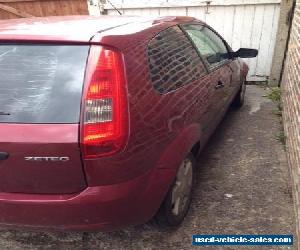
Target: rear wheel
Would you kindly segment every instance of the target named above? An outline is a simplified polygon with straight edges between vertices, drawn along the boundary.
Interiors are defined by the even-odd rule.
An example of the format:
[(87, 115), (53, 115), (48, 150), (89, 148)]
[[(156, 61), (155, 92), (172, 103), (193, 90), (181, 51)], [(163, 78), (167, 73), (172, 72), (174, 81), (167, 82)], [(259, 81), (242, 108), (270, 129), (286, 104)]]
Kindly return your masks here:
[(184, 219), (189, 209), (191, 201), (192, 195), (192, 189), (194, 180), (194, 176), (195, 160), (193, 155), (189, 154), (183, 161), (180, 166), (177, 173), (176, 178), (159, 210), (155, 217), (155, 221), (161, 226), (172, 227), (179, 226)]
[(244, 80), (240, 88), (240, 89), (235, 97), (233, 102), (232, 105), (233, 107), (237, 108), (241, 108), (244, 104), (246, 88), (245, 80)]

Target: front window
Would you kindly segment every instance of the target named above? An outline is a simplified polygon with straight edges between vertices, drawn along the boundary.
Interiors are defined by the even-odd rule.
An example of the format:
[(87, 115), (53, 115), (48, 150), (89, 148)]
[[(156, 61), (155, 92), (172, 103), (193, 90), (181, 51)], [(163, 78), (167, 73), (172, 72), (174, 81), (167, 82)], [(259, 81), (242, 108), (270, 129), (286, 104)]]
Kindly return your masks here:
[(223, 41), (217, 34), (207, 27), (200, 25), (184, 25), (181, 27), (186, 31), (188, 35), (195, 45), (198, 51), (202, 56), (210, 67), (213, 68), (223, 63), (228, 59), (228, 51)]

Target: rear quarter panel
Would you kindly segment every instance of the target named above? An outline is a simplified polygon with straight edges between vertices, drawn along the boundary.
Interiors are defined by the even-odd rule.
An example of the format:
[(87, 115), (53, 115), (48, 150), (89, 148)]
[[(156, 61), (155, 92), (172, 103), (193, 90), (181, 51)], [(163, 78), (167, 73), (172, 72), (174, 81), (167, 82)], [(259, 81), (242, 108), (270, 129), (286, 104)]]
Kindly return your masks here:
[(130, 136), (125, 150), (115, 155), (94, 160), (89, 160), (85, 161), (85, 166), (87, 179), (89, 186), (105, 185), (109, 185), (126, 181), (142, 175), (155, 169), (176, 169), (184, 157), (201, 138), (201, 120), (209, 104), (210, 86), (209, 75), (203, 77), (197, 81), (193, 82), (178, 90), (164, 95), (161, 95), (154, 90), (150, 77), (147, 53), (147, 47), (149, 40), (162, 30), (175, 24), (169, 23), (154, 26), (148, 29), (139, 32), (137, 27), (132, 27), (134, 32), (129, 29), (129, 34), (125, 35), (123, 30), (117, 35), (112, 35), (106, 36), (105, 33), (99, 38), (101, 43), (117, 48), (124, 54), (128, 86), (128, 91), (130, 122)]
[[(143, 178), (144, 180), (139, 187), (137, 196), (124, 208), (130, 215), (124, 217), (131, 218), (133, 212), (137, 223), (145, 222), (155, 214), (174, 179), (178, 168), (183, 159), (192, 149), (199, 140), (202, 148), (209, 137), (209, 133), (202, 133), (204, 126), (216, 126), (216, 124), (206, 124), (207, 118), (211, 116), (209, 108), (214, 104), (210, 103), (213, 98), (215, 87), (210, 75), (206, 75), (175, 91), (162, 95), (154, 89), (150, 77), (147, 48), (149, 40), (162, 30), (174, 25), (172, 22), (155, 26), (140, 32), (134, 24), (128, 35), (123, 29), (119, 34), (106, 36), (104, 33), (99, 39), (101, 43), (116, 48), (122, 52), (124, 56), (127, 79), (130, 126), (130, 133), (127, 145), (123, 151), (111, 156), (92, 160), (86, 160), (84, 164), (88, 185), (92, 186), (115, 185), (122, 183), (131, 182)], [(135, 191), (128, 189), (130, 193)]]

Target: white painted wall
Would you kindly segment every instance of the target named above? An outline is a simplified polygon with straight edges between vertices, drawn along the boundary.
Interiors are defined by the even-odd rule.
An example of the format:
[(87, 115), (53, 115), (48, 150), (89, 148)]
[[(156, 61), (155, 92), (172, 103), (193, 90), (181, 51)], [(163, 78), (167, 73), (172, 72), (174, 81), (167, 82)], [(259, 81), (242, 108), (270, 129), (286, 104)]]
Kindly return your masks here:
[[(186, 15), (195, 17), (206, 22), (219, 32), (228, 42), (234, 50), (244, 47), (254, 48), (259, 49), (259, 56), (255, 59), (248, 59), (246, 60), (250, 67), (249, 78), (250, 81), (264, 81), (269, 77), (270, 73), (276, 38), (280, 8), (280, 0), (213, 0), (208, 8), (206, 1), (184, 0), (109, 0), (125, 15), (155, 16), (176, 15)], [(104, 7), (108, 12), (109, 15), (119, 15), (108, 2)]]

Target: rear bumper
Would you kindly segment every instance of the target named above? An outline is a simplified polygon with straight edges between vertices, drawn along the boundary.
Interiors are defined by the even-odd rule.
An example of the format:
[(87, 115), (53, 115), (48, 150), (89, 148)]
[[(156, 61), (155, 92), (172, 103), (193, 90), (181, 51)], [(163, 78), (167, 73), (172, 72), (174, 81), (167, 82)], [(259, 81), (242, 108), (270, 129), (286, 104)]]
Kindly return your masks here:
[(108, 231), (115, 230), (130, 225), (144, 223), (152, 217), (158, 208), (174, 176), (174, 171), (165, 169), (157, 170), (127, 182), (108, 186), (90, 187), (78, 194), (72, 195), (44, 195), (22, 194), (0, 193), (0, 226), (8, 227), (12, 226), (15, 228), (50, 229), (66, 231)]

